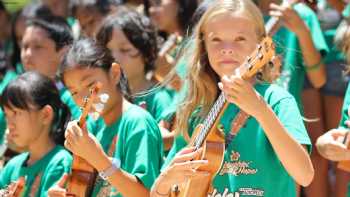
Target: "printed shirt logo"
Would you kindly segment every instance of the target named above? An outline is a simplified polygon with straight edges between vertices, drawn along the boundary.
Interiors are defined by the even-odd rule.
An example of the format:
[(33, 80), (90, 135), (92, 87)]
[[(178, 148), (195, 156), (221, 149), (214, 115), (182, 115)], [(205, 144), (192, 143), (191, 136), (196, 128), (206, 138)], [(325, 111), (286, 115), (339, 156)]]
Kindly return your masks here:
[(229, 192), (228, 188), (225, 188), (223, 192), (224, 193), (219, 193), (215, 188), (212, 194), (208, 194), (208, 197), (232, 197), (249, 196), (264, 196), (264, 191), (259, 189), (249, 188), (241, 188), (236, 192), (233, 193)]
[(240, 156), (239, 152), (232, 151), (230, 157), (230, 158), (232, 162), (225, 161), (222, 168), (219, 173), (219, 175), (229, 174), (234, 176), (245, 175), (249, 175), (256, 174), (258, 171), (258, 169), (253, 168), (249, 165), (253, 162), (251, 161), (246, 161), (240, 160)]

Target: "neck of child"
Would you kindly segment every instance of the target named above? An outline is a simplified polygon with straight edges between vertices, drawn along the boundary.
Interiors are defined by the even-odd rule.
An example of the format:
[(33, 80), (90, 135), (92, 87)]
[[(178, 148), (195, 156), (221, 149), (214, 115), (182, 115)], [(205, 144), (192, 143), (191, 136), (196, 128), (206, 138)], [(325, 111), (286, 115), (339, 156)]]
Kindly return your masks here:
[(103, 118), (106, 125), (111, 125), (117, 121), (119, 119), (123, 112), (125, 112), (130, 105), (131, 103), (126, 100), (119, 91), (114, 97), (113, 101), (109, 110), (104, 113)]
[(129, 79), (131, 92), (133, 94), (144, 91), (150, 88), (153, 84), (153, 82), (149, 80), (147, 80), (145, 75), (142, 76)]
[(171, 23), (173, 24), (169, 26), (166, 31), (168, 34), (174, 34), (178, 36), (183, 36), (184, 33), (180, 27), (181, 26), (177, 23)]
[(40, 132), (42, 133), (34, 142), (33, 141), (29, 147), (29, 154), (30, 154), (27, 164), (30, 165), (34, 164), (34, 163), (42, 158), (56, 146), (55, 142), (49, 137), (49, 132), (47, 128), (47, 132)]

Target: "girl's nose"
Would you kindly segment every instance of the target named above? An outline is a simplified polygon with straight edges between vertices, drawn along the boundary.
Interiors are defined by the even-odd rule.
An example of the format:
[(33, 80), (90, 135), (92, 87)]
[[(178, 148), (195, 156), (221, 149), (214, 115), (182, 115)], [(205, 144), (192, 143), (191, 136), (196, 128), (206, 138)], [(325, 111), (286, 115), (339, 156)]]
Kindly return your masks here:
[(233, 50), (228, 48), (223, 48), (225, 49), (221, 49), (221, 51), (220, 51), (222, 55), (233, 55)]

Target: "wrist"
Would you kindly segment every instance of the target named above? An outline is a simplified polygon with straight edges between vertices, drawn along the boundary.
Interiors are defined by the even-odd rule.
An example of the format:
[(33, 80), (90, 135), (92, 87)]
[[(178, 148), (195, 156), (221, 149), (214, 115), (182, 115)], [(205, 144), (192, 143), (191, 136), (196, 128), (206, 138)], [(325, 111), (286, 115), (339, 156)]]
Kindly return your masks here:
[(103, 152), (97, 155), (99, 156), (97, 157), (92, 161), (90, 163), (97, 171), (101, 171), (107, 169), (110, 165), (111, 167), (112, 162), (112, 158), (110, 158)]
[(110, 162), (110, 165), (106, 168), (102, 170), (99, 170), (99, 175), (103, 180), (107, 180), (113, 175), (120, 170), (121, 163), (119, 159), (117, 158), (108, 158)]
[(260, 122), (263, 118), (265, 118), (267, 113), (269, 112), (270, 108), (270, 106), (263, 100), (262, 99), (261, 104), (258, 108), (256, 114), (254, 116), (255, 119)]

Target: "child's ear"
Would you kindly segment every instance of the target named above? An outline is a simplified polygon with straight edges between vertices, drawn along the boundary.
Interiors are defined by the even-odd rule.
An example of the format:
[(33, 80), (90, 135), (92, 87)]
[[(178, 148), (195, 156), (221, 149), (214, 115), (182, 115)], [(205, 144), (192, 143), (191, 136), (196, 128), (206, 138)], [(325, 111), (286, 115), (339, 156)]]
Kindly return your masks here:
[(51, 106), (49, 105), (45, 105), (40, 111), (40, 118), (45, 125), (51, 124), (52, 121), (54, 116), (54, 112)]
[(112, 63), (112, 65), (110, 71), (111, 77), (114, 83), (117, 84), (119, 83), (121, 75), (121, 68), (119, 63)]

